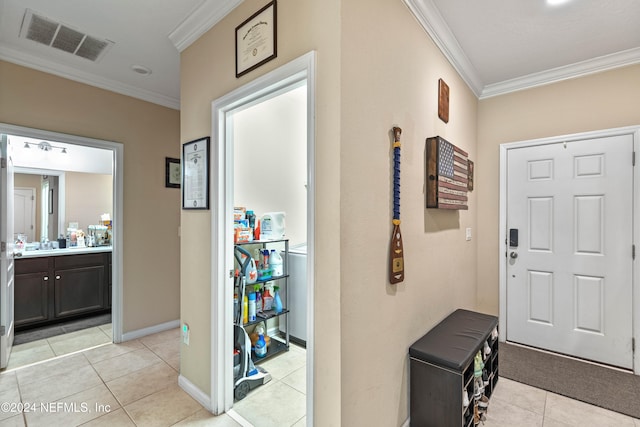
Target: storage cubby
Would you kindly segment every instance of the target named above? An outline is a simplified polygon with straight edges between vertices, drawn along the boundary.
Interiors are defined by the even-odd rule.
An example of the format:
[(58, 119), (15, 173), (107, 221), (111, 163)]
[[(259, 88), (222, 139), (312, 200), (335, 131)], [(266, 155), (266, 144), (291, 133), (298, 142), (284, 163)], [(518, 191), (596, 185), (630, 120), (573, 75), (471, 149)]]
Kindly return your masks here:
[[(459, 426), (468, 427), (477, 425), (478, 418), (473, 416), (478, 402), (476, 396), (483, 395), (490, 399), (499, 378), (498, 372), (499, 350), (497, 332), (498, 318), (494, 316), (458, 309), (447, 317), (411, 346), (409, 350), (410, 362), (410, 425), (417, 427), (436, 427)], [(474, 374), (474, 357), (481, 352), (484, 367), (481, 394), (478, 389), (479, 385)], [(467, 394), (470, 403), (465, 407), (463, 403), (463, 393)], [(485, 342), (490, 349), (490, 353), (485, 352)]]

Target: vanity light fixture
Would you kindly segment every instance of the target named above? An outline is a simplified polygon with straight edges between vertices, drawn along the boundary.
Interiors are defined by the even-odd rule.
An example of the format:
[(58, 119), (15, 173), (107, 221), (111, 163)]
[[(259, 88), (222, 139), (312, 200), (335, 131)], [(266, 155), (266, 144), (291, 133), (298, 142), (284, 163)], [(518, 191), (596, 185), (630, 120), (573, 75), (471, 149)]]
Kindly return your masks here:
[(62, 154), (66, 154), (67, 152), (66, 148), (64, 147), (55, 146), (46, 141), (42, 141), (38, 143), (26, 142), (24, 142), (24, 148), (29, 150), (31, 145), (36, 146), (41, 150), (47, 152), (51, 151), (53, 149), (60, 149)]

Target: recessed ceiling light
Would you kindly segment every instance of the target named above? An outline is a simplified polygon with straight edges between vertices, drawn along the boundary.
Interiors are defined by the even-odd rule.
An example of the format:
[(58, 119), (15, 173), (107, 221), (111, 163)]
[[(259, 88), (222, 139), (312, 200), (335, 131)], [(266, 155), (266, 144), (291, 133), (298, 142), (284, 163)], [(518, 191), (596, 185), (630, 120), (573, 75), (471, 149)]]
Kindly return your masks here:
[(141, 75), (150, 75), (152, 72), (152, 70), (147, 67), (140, 65), (132, 65), (131, 68), (133, 71)]
[(572, 0), (546, 0), (547, 4), (551, 6), (558, 6), (567, 3)]

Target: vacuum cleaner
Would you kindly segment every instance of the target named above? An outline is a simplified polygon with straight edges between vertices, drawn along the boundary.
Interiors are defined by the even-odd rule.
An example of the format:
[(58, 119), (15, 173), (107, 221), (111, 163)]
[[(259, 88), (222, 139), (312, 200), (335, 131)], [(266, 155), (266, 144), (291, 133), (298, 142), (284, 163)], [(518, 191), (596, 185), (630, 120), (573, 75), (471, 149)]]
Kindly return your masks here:
[[(265, 369), (259, 366), (255, 366), (251, 358), (251, 341), (243, 326), (242, 319), (242, 305), (240, 302), (235, 310), (234, 329), (234, 396), (236, 400), (241, 400), (253, 389), (270, 381), (272, 377)], [(252, 259), (248, 251), (241, 247), (236, 246), (234, 255), (240, 267), (237, 283), (239, 292), (239, 302), (244, 300), (247, 273), (250, 273)], [(244, 263), (241, 255), (245, 255)]]

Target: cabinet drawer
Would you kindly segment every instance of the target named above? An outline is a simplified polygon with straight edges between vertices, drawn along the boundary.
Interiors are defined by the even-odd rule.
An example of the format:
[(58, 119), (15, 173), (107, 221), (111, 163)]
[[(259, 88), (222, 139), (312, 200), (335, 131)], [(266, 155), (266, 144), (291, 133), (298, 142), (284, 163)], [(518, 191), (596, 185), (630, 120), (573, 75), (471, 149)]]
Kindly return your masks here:
[(74, 255), (56, 256), (54, 260), (55, 270), (67, 269), (83, 267), (94, 266), (105, 266), (105, 260), (104, 255), (102, 252), (97, 254), (82, 254)]
[(19, 258), (15, 259), (15, 275), (32, 273), (41, 272), (47, 273), (49, 269), (49, 257), (43, 257), (39, 258)]

